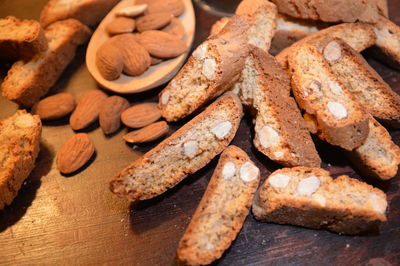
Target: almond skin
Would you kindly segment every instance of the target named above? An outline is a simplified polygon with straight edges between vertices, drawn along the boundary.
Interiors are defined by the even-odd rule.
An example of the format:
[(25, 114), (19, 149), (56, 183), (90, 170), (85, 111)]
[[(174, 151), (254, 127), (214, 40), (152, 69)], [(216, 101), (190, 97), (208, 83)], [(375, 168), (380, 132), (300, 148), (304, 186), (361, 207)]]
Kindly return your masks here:
[(73, 173), (87, 163), (92, 156), (95, 150), (94, 144), (86, 133), (80, 133), (73, 136), (66, 141), (61, 147), (57, 154), (56, 164), (60, 172), (66, 174)]
[(120, 52), (122, 56), (123, 62), (123, 72), (128, 75), (135, 76), (140, 75), (146, 71), (150, 67), (151, 63), (151, 59), (149, 54), (145, 48), (136, 42), (136, 36), (133, 34), (122, 34), (113, 37), (112, 42), (117, 48)]
[(98, 69), (103, 78), (110, 81), (115, 80), (119, 78), (123, 70), (124, 64), (123, 58), (120, 52), (117, 47), (113, 44), (112, 37), (100, 46), (96, 53), (96, 57), (95, 62)]
[(176, 36), (172, 34), (163, 31), (149, 30), (151, 31), (146, 31), (139, 34), (136, 39), (150, 54), (152, 56), (164, 59), (174, 58), (184, 53), (187, 49), (186, 44), (180, 39)]
[(139, 104), (131, 107), (124, 111), (121, 115), (121, 119), (123, 123), (127, 126), (131, 128), (140, 128), (149, 125), (154, 122), (161, 118), (161, 111), (158, 107), (157, 103), (142, 103), (144, 104)]
[(184, 13), (185, 9), (184, 3), (180, 0), (155, 0), (148, 3), (148, 7), (147, 12), (149, 14), (155, 13), (166, 12), (172, 13), (176, 17), (181, 15)]
[(70, 118), (70, 125), (73, 130), (80, 130), (86, 127), (97, 120), (99, 115), (100, 109), (103, 104), (104, 100), (107, 100), (107, 95), (103, 92), (99, 90), (91, 90), (87, 92), (80, 98), (76, 108)]
[(174, 17), (169, 13), (163, 12), (161, 13), (157, 13), (146, 15), (137, 19), (137, 31), (142, 32), (150, 30), (156, 30), (166, 26), (167, 25), (171, 22), (171, 18)]
[(134, 31), (135, 27), (135, 20), (130, 18), (122, 17), (117, 17), (110, 23), (106, 26), (106, 31), (111, 35), (121, 34), (126, 33), (130, 33)]
[(110, 97), (105, 100), (100, 110), (99, 116), (99, 120), (100, 126), (104, 133), (105, 134), (111, 134), (115, 132), (120, 128), (121, 114), (124, 111), (130, 106), (129, 102), (124, 98), (116, 95)]
[(33, 113), (39, 115), (42, 120), (55, 120), (61, 118), (70, 114), (74, 110), (75, 106), (75, 101), (71, 94), (65, 93), (60, 93), (45, 98), (40, 101), (33, 109)]
[(123, 137), (126, 142), (131, 143), (141, 143), (153, 141), (160, 138), (168, 133), (169, 129), (169, 128), (168, 124), (164, 121), (160, 121), (149, 125), (145, 127), (131, 132), (127, 134)]

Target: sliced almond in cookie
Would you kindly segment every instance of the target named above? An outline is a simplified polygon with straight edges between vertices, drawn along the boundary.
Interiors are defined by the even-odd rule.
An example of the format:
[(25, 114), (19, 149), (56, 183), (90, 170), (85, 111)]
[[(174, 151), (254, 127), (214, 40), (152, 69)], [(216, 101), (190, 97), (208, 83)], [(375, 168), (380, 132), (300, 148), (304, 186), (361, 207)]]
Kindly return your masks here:
[(33, 108), (33, 113), (38, 114), (42, 120), (53, 120), (61, 118), (71, 113), (75, 107), (75, 101), (71, 94), (65, 93), (60, 93), (55, 95), (50, 96), (43, 99)]
[(142, 32), (150, 30), (156, 30), (166, 26), (167, 25), (171, 22), (171, 18), (174, 17), (170, 14), (172, 13), (165, 12), (161, 12), (163, 13), (159, 13), (149, 14), (144, 16), (137, 19), (137, 31)]
[(110, 35), (114, 35), (126, 33), (130, 33), (134, 31), (135, 27), (135, 20), (130, 18), (122, 17), (117, 17), (110, 23), (106, 26), (106, 30)]
[(148, 125), (156, 121), (161, 118), (161, 111), (156, 103), (142, 103), (131, 107), (124, 111), (121, 115), (121, 119), (124, 124), (129, 127), (134, 128), (140, 128)]
[(148, 3), (148, 6), (147, 13), (151, 14), (152, 13), (169, 12), (173, 14), (175, 16), (179, 16), (183, 14), (185, 10), (185, 8), (184, 3), (180, 0), (156, 0)]
[(176, 36), (172, 34), (161, 31), (151, 30), (143, 32), (137, 36), (137, 40), (152, 56), (165, 59), (172, 58), (176, 57), (184, 53), (187, 49), (186, 44)]
[(149, 125), (145, 127), (138, 130), (133, 131), (127, 134), (123, 137), (126, 142), (133, 143), (141, 143), (153, 141), (160, 138), (164, 136), (168, 133), (169, 129), (169, 128), (168, 124), (164, 121), (160, 121)]

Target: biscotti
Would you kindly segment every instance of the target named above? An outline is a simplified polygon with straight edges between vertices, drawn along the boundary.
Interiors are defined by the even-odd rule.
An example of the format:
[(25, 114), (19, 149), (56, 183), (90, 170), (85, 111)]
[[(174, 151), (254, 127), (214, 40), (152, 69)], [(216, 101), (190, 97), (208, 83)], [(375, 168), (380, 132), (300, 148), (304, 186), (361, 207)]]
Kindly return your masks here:
[(314, 21), (298, 19), (287, 16), (282, 14), (278, 14), (276, 21), (276, 28), (275, 33), (272, 40), (271, 47), (269, 53), (273, 55), (276, 55), (284, 49), (288, 47), (294, 43), (300, 40), (329, 26), (329, 23), (326, 23), (318, 21)]
[(212, 159), (226, 148), (234, 137), (240, 123), (242, 115), (242, 107), (239, 99), (232, 93), (228, 92), (222, 96), (209, 106), (205, 110), (150, 151), (145, 154), (121, 172), (111, 181), (110, 186), (111, 191), (121, 197), (124, 197), (131, 201), (143, 200), (152, 198), (163, 193), (169, 188), (173, 187), (190, 174), (195, 172), (206, 165)]
[(320, 20), (328, 22), (354, 22), (358, 21), (375, 23), (378, 19), (380, 15), (387, 15), (388, 11), (386, 1), (380, 0), (355, 0), (351, 1), (345, 0), (330, 0), (320, 1), (298, 0), (272, 0), (277, 5), (279, 12), (298, 18), (316, 20)]
[(385, 17), (381, 16), (376, 24), (374, 24), (374, 29), (377, 37), (376, 42), (376, 46), (384, 53), (385, 57), (383, 58), (380, 56), (377, 58), (382, 60), (382, 62), (387, 63), (400, 70), (400, 27)]
[(376, 38), (373, 26), (368, 24), (362, 23), (345, 23), (333, 26), (332, 26), (317, 32), (295, 43), (289, 47), (280, 52), (276, 57), (277, 60), (284, 69), (288, 69), (288, 57), (295, 48), (304, 44), (304, 43), (308, 43), (314, 45), (318, 50), (318, 51), (322, 52), (322, 43), (327, 39), (335, 38), (339, 38), (349, 44), (352, 48), (358, 52), (360, 52), (369, 47), (375, 44)]
[(379, 120), (397, 128), (400, 127), (400, 96), (389, 87), (389, 86), (380, 76), (367, 62), (364, 58), (341, 39), (335, 38), (325, 43), (323, 50), (324, 57), (330, 66), (340, 83), (344, 84), (355, 97), (359, 103), (361, 103), (365, 110)]
[(163, 117), (168, 121), (176, 121), (192, 113), (200, 107), (230, 88), (238, 79), (243, 68), (245, 59), (248, 53), (247, 40), (248, 23), (245, 19), (239, 16), (234, 16), (219, 34), (213, 35), (199, 46), (193, 53), (185, 65), (160, 94), (159, 105), (162, 110)]
[(50, 0), (43, 9), (40, 15), (40, 22), (43, 27), (47, 27), (49, 25), (54, 22), (71, 18), (79, 21), (84, 24), (89, 26), (93, 26), (99, 23), (102, 19), (120, 0)]
[(300, 166), (319, 167), (321, 162), (313, 142), (294, 99), (290, 95), (290, 81), (288, 77), (280, 67), (274, 57), (259, 48), (253, 46), (249, 56), (246, 60), (245, 66), (241, 77), (234, 87), (233, 91), (239, 95), (243, 104), (251, 109), (254, 116), (255, 129), (254, 144), (257, 149), (271, 159), (281, 164), (289, 167)]
[(384, 180), (388, 180), (396, 176), (400, 162), (400, 149), (392, 140), (390, 135), (387, 130), (374, 119), (370, 116), (369, 123), (369, 133), (367, 138), (363, 145), (348, 153), (349, 157), (352, 161), (354, 166), (366, 177), (370, 177)]
[(26, 60), (31, 58), (35, 55), (46, 50), (48, 46), (44, 33), (39, 23), (33, 20), (20, 20), (12, 16), (8, 16), (0, 19), (0, 58), (9, 59), (24, 59)]
[(203, 197), (197, 208), (185, 233), (180, 241), (177, 253), (179, 260), (189, 265), (202, 265), (209, 264), (215, 260), (220, 258), (225, 250), (227, 250), (239, 232), (248, 214), (254, 195), (259, 183), (259, 178), (260, 171), (250, 159), (244, 151), (235, 146), (229, 146), (221, 155), (220, 159)]
[(268, 51), (271, 45), (271, 40), (274, 35), (276, 26), (277, 9), (274, 4), (268, 1), (262, 0), (243, 0), (238, 6), (235, 13), (246, 18), (249, 23), (248, 38), (248, 43), (264, 50), (264, 51)]
[(352, 150), (362, 145), (368, 134), (368, 117), (354, 97), (345, 86), (340, 83), (324, 58), (313, 45), (305, 44), (295, 48), (289, 57), (289, 64), (292, 75), (291, 83), (293, 93), (300, 108), (309, 114), (315, 116), (319, 128), (318, 136), (333, 145), (339, 146), (347, 150)]
[(278, 170), (271, 174), (256, 194), (252, 206), (252, 212), (257, 220), (282, 224), (288, 224), (318, 229), (327, 229), (338, 233), (351, 234), (356, 234), (376, 228), (380, 223), (386, 221), (386, 214), (387, 202), (385, 193), (380, 190), (362, 182), (344, 175), (340, 176), (334, 180), (330, 177), (329, 172), (318, 168), (297, 167)]
[(35, 165), (35, 161), (39, 152), (39, 144), (41, 133), (41, 122), (38, 116), (33, 116), (24, 110), (19, 110), (16, 114), (0, 122), (0, 201), (0, 210), (11, 203), (16, 196), (24, 181), (28, 177)]
[(8, 99), (26, 107), (30, 107), (49, 91), (49, 89), (53, 86), (69, 63), (74, 58), (76, 47), (87, 41), (91, 33), (90, 29), (76, 20), (72, 19), (62, 21), (59, 21), (52, 24), (45, 29), (45, 35), (49, 42), (49, 48), (44, 52), (38, 54), (29, 61), (19, 61), (13, 64), (2, 84), (3, 94)]

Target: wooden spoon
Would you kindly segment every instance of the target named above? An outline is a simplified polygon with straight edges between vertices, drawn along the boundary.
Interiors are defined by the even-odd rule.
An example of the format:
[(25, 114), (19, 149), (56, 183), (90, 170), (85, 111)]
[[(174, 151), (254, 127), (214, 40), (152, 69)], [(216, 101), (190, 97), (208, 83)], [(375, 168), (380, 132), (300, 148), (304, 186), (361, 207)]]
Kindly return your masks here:
[(114, 7), (99, 25), (92, 36), (87, 49), (86, 58), (86, 64), (89, 71), (93, 77), (101, 87), (119, 93), (125, 94), (132, 93), (136, 93), (152, 89), (165, 83), (172, 79), (180, 69), (188, 55), (193, 42), (195, 30), (195, 18), (193, 6), (191, 0), (183, 0), (185, 7), (185, 12), (179, 18), (182, 22), (184, 26), (186, 34), (185, 39), (188, 48), (186, 52), (178, 57), (164, 61), (156, 65), (150, 67), (146, 72), (139, 76), (128, 76), (122, 73), (118, 80), (110, 81), (103, 78), (99, 72), (95, 63), (95, 58), (97, 50), (104, 42), (110, 38), (109, 34), (106, 31), (106, 27), (115, 17), (115, 12), (119, 9), (133, 5), (134, 1), (130, 0), (123, 0)]

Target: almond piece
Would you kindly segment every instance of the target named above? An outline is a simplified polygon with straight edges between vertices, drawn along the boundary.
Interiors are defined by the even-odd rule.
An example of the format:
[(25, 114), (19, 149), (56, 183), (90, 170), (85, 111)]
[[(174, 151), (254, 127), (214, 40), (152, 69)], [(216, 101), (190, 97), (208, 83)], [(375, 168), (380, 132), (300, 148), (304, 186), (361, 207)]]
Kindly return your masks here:
[(126, 33), (130, 33), (134, 31), (135, 27), (135, 20), (130, 18), (122, 17), (117, 17), (110, 23), (106, 26), (106, 30), (110, 35), (114, 35)]
[(146, 49), (144, 49), (141, 45), (136, 42), (136, 36), (133, 34), (127, 33), (129, 34), (123, 34), (112, 37), (112, 42), (117, 48), (120, 52), (122, 56), (123, 60), (123, 72), (128, 75), (135, 76), (140, 75), (146, 71), (150, 67), (151, 63), (151, 59), (149, 54)]
[(145, 127), (138, 130), (133, 131), (127, 134), (123, 137), (126, 142), (133, 143), (141, 143), (153, 141), (167, 134), (169, 130), (169, 128), (168, 124), (164, 121), (160, 121), (149, 125)]
[(95, 150), (94, 144), (86, 133), (80, 133), (73, 136), (66, 141), (61, 147), (57, 154), (56, 164), (60, 172), (66, 174), (73, 173), (87, 163), (92, 156)]
[(61, 118), (71, 113), (75, 107), (75, 101), (71, 94), (65, 93), (60, 93), (45, 98), (40, 101), (33, 109), (33, 113), (39, 115), (42, 120), (53, 120)]
[(124, 111), (130, 106), (129, 102), (125, 98), (118, 96), (114, 95), (106, 99), (101, 107), (99, 115), (99, 120), (100, 126), (105, 134), (111, 134), (115, 132), (120, 128), (121, 114)]
[(119, 78), (122, 72), (124, 64), (123, 62), (123, 58), (120, 52), (117, 47), (113, 44), (112, 37), (100, 46), (96, 53), (96, 57), (95, 62), (98, 69), (102, 77), (107, 80), (115, 80)]
[(162, 62), (164, 60), (159, 58), (153, 57), (151, 57), (151, 65), (156, 65)]
[(148, 125), (156, 121), (161, 118), (161, 111), (156, 103), (142, 103), (144, 104), (139, 104), (131, 107), (124, 111), (121, 115), (121, 119), (123, 123), (127, 126), (131, 128), (140, 128)]
[(165, 59), (172, 58), (176, 57), (184, 53), (187, 49), (186, 44), (176, 36), (172, 34), (161, 31), (151, 30), (140, 33), (138, 37), (137, 35), (137, 40), (152, 56)]
[(174, 17), (170, 14), (172, 13), (163, 12), (161, 13), (157, 13), (146, 15), (137, 19), (137, 29), (139, 32), (143, 32), (149, 30), (156, 30), (166, 26), (167, 25), (171, 22), (171, 18)]
[(75, 110), (70, 118), (70, 125), (73, 130), (80, 130), (86, 127), (97, 120), (99, 115), (100, 107), (103, 105), (104, 101), (107, 97), (105, 93), (99, 90), (90, 90), (83, 95), (80, 99)]
[(176, 17), (181, 15), (184, 13), (185, 9), (184, 3), (180, 0), (156, 0), (148, 3), (147, 13), (150, 14), (154, 13), (167, 12), (171, 13)]
[(120, 9), (115, 12), (116, 16), (120, 16), (133, 17), (140, 15), (144, 13), (148, 7), (148, 6), (146, 3), (140, 4), (139, 3), (136, 5), (125, 7)]
[(174, 35), (178, 37), (179, 39), (184, 40), (185, 34), (185, 30), (183, 25), (180, 19), (173, 17), (168, 25), (161, 29), (161, 31), (169, 33)]

